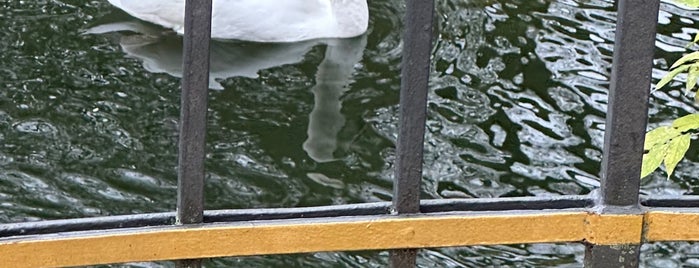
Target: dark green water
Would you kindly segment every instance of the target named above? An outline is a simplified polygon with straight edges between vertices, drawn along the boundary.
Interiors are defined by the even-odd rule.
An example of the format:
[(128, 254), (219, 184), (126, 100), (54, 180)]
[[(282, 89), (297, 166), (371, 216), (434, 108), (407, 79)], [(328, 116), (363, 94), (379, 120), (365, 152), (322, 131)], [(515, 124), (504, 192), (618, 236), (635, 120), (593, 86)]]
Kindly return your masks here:
[[(110, 6), (106, 1), (39, 1), (0, 0), (0, 139), (0, 219), (1, 223), (175, 210), (177, 120), (178, 116), (181, 39), (164, 29), (134, 19)], [(588, 0), (527, 1), (438, 0), (438, 33), (433, 58), (423, 192), (423, 198), (534, 196), (588, 193), (598, 185), (596, 178), (599, 171), (615, 18), (612, 1)], [(390, 200), (398, 99), (402, 3), (376, 0), (370, 2), (372, 19), (369, 35), (358, 39), (311, 42), (284, 46), (228, 42), (213, 43), (208, 142), (207, 209), (314, 206)], [(582, 245), (542, 245), (453, 248), (421, 251), (419, 262), (422, 267), (473, 267), (496, 266), (547, 267), (579, 267), (582, 260)], [(387, 253), (363, 252), (221, 259), (208, 261), (207, 267), (379, 267), (387, 264)], [(696, 27), (697, 12), (662, 4), (654, 76), (660, 78), (669, 64), (680, 56)], [(643, 181), (643, 194), (681, 195), (698, 193), (699, 163), (694, 145), (687, 161), (683, 161), (670, 181), (660, 171)], [(678, 267), (682, 264), (699, 267), (699, 247), (686, 243), (644, 245), (644, 267)], [(696, 110), (696, 106), (681, 94), (679, 82), (672, 90), (654, 92), (650, 114), (653, 127)], [(132, 264), (136, 267), (170, 267), (170, 263)], [(118, 26), (127, 31), (106, 32)]]

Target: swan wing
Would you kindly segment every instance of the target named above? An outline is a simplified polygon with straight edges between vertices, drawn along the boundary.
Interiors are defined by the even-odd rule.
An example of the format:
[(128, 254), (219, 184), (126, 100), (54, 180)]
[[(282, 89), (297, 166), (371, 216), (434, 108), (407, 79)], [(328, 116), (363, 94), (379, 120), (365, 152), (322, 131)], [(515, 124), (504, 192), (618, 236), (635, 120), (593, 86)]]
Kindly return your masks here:
[[(213, 24), (212, 37), (219, 39), (234, 39), (264, 42), (287, 42), (317, 38), (318, 36), (331, 37), (337, 29), (332, 3), (333, 0), (214, 0), (212, 19)], [(111, 4), (123, 10), (134, 17), (170, 28), (182, 35), (184, 26), (184, 0), (108, 0)]]
[(133, 16), (142, 20), (157, 24), (180, 31), (183, 26), (184, 16), (184, 0), (108, 0), (111, 4)]
[(322, 33), (329, 32), (335, 24), (330, 0), (215, 0), (214, 5), (212, 37), (223, 39), (237, 39), (267, 42), (284, 42), (292, 40), (303, 40), (313, 36), (323, 35)]

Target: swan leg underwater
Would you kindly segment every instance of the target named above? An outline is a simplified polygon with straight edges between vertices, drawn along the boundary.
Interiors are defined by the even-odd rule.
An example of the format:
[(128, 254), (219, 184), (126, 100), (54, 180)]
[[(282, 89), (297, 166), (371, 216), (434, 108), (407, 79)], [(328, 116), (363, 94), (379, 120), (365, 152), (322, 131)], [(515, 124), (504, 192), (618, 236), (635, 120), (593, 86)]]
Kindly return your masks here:
[[(256, 42), (270, 42), (283, 43), (325, 38), (346, 38), (355, 37), (365, 33), (368, 27), (369, 16), (367, 1), (363, 0), (213, 0), (212, 21), (212, 39), (231, 39)], [(183, 34), (184, 26), (184, 18), (185, 0), (107, 0), (114, 6), (139, 19), (160, 25), (175, 30), (178, 34)]]

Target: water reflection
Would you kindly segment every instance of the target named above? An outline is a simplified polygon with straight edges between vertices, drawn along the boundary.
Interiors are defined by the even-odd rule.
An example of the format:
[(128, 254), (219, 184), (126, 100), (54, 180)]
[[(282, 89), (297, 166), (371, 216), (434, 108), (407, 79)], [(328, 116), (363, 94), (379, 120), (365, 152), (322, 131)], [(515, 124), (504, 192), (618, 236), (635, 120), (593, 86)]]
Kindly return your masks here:
[[(176, 177), (176, 129), (181, 51), (180, 38), (157, 27), (137, 23), (102, 1), (0, 1), (0, 24), (6, 29), (0, 32), (0, 141), (0, 222), (168, 211), (174, 209)], [(437, 1), (438, 28), (433, 58), (423, 195), (429, 198), (518, 196), (585, 193), (596, 185), (603, 139), (607, 81), (611, 57), (615, 18), (613, 0), (559, 0), (547, 1), (499, 0)], [(286, 47), (216, 41), (211, 87), (226, 90), (212, 91), (207, 190), (207, 208), (285, 207), (383, 201), (391, 199), (401, 49), (401, 22), (404, 6), (400, 1), (370, 0), (372, 22), (365, 52), (362, 45), (309, 42)], [(579, 266), (582, 248), (577, 245), (534, 245), (530, 246), (473, 247), (422, 251), (419, 264), (424, 267), (551, 266)], [(384, 267), (387, 257), (386, 253), (323, 253), (289, 256), (212, 260), (212, 267), (249, 266), (323, 267), (332, 262), (341, 266)], [(687, 11), (666, 3), (662, 7), (653, 77), (658, 80), (695, 32), (697, 11)], [(661, 171), (642, 182), (646, 194), (682, 194), (699, 192), (699, 157), (692, 153), (669, 181)], [(667, 91), (653, 92), (650, 123), (656, 125), (698, 109), (683, 97), (678, 82)], [(696, 244), (648, 245), (659, 268), (682, 254), (695, 254)], [(119, 33), (82, 35), (77, 31), (111, 15), (116, 20), (129, 20), (120, 24), (103, 24), (92, 31)], [(355, 58), (363, 57), (361, 65), (354, 66)]]
[(345, 124), (345, 119), (341, 112), (342, 105), (341, 98), (348, 89), (347, 85), (355, 64), (361, 59), (366, 42), (366, 36), (357, 39), (341, 40), (332, 40), (328, 42), (324, 60), (319, 64), (316, 76), (316, 83), (312, 90), (315, 102), (311, 113), (307, 131), (308, 138), (303, 144), (304, 149), (312, 159), (318, 162), (327, 162), (335, 160), (334, 152), (338, 149), (338, 134)]
[[(334, 155), (338, 147), (338, 134), (345, 124), (345, 118), (341, 112), (342, 106), (341, 96), (347, 91), (354, 68), (362, 58), (366, 42), (366, 35), (350, 39), (335, 39), (315, 40), (295, 43), (269, 44), (231, 41), (212, 41), (211, 48), (210, 79), (209, 84), (212, 89), (224, 89), (221, 81), (234, 77), (242, 77), (257, 78), (259, 71), (279, 66), (301, 62), (310, 50), (319, 45), (326, 45), (325, 55), (316, 72), (314, 85), (311, 90), (315, 99), (314, 107), (309, 116), (307, 132), (308, 138), (303, 144), (303, 148), (312, 159), (319, 163), (330, 162), (339, 158)], [(165, 73), (180, 78), (182, 77), (182, 38), (178, 36), (154, 26), (137, 22), (117, 22), (96, 26), (86, 30), (88, 34), (118, 33), (121, 49), (131, 57), (141, 60), (145, 69), (154, 73)]]

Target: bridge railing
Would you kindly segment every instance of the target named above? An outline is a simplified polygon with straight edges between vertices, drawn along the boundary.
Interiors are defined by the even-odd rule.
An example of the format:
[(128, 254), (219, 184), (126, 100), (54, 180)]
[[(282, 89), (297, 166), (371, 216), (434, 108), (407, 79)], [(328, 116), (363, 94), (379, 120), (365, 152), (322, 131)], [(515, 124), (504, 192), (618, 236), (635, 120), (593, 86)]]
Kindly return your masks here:
[(676, 241), (699, 241), (699, 196), (639, 198), (640, 176), (659, 0), (618, 0), (618, 17), (605, 132), (604, 153), (600, 188), (589, 195), (577, 196), (420, 200), (426, 110), (434, 9), (434, 0), (407, 0), (400, 103), (400, 128), (397, 149), (393, 202), (386, 202), (301, 208), (254, 209), (204, 211), (204, 168), (211, 12), (211, 0), (187, 0), (178, 169), (178, 199), (176, 212), (4, 224), (0, 225), (0, 263), (20, 267), (71, 266), (142, 261), (177, 260), (178, 267), (200, 267), (202, 258), (329, 251), (390, 250), (392, 267), (414, 267), (418, 249), (440, 247), (534, 243), (582, 243), (586, 245), (585, 266), (590, 267), (638, 267), (640, 245), (649, 242)]

